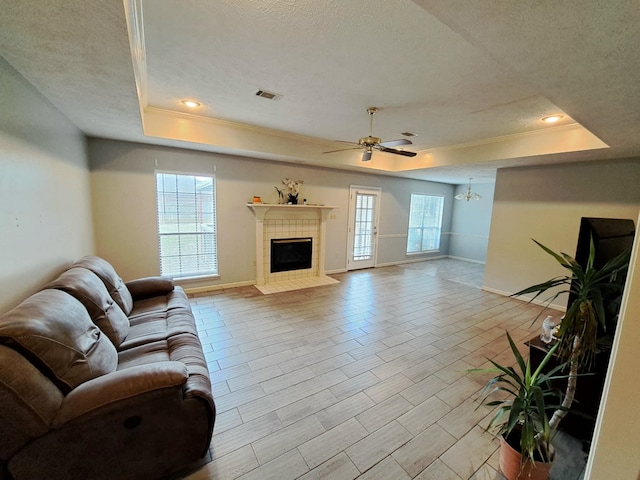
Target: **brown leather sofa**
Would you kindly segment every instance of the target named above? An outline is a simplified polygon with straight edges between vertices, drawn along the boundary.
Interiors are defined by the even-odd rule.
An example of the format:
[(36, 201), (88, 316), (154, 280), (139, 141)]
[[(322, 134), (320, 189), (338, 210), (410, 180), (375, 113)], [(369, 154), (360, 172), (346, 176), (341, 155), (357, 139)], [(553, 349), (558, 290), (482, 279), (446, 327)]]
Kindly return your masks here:
[(51, 283), (0, 318), (0, 479), (155, 479), (170, 476), (198, 460), (207, 453), (214, 425), (215, 410), (208, 370), (190, 306), (184, 291), (167, 279), (156, 277), (124, 283), (109, 263), (98, 257), (89, 256), (78, 261)]

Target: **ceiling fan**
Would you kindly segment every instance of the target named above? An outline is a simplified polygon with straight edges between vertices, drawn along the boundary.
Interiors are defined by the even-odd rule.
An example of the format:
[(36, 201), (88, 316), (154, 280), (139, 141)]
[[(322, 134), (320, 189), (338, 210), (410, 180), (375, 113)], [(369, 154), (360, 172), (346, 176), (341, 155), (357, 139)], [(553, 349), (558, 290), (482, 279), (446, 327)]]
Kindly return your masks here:
[(322, 153), (332, 153), (355, 149), (364, 149), (362, 160), (364, 162), (371, 160), (373, 149), (388, 153), (410, 157), (415, 157), (417, 153), (409, 151), (392, 148), (403, 145), (409, 145), (413, 143), (409, 140), (405, 139), (400, 139), (383, 142), (380, 137), (375, 137), (372, 135), (373, 125), (373, 117), (378, 110), (376, 107), (369, 107), (367, 111), (370, 117), (370, 129), (369, 136), (360, 138), (357, 143), (353, 142), (340, 141), (338, 142), (358, 145), (355, 147), (347, 148), (325, 152)]

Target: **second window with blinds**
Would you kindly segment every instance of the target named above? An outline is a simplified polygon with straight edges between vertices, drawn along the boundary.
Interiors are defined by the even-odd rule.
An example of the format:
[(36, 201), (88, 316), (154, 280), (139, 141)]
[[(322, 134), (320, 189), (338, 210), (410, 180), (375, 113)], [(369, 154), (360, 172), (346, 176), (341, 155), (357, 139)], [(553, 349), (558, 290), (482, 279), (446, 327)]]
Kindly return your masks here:
[(440, 246), (444, 197), (442, 196), (423, 194), (411, 194), (407, 247), (407, 254), (421, 253), (438, 250)]

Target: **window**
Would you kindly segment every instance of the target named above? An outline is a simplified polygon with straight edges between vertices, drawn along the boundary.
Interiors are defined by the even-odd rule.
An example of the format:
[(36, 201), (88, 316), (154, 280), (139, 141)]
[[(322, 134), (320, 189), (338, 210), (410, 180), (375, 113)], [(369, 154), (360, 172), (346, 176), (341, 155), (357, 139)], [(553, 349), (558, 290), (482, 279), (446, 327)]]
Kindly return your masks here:
[(160, 249), (160, 274), (175, 277), (191, 277), (217, 274), (217, 237), (215, 207), (215, 180), (213, 176), (197, 175), (188, 175), (156, 172), (156, 179), (159, 245)]
[(441, 233), (444, 197), (422, 194), (411, 194), (407, 248), (407, 253), (417, 253), (436, 250), (439, 249)]

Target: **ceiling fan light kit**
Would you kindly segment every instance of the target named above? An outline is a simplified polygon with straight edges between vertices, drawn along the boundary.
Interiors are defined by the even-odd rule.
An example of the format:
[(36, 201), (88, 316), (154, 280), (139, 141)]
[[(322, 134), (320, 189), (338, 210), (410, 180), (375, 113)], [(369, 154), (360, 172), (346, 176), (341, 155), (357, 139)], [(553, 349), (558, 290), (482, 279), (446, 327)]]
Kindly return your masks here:
[(358, 146), (349, 148), (323, 152), (324, 154), (361, 148), (364, 149), (362, 160), (364, 162), (371, 160), (373, 151), (373, 149), (387, 153), (409, 157), (414, 157), (418, 153), (409, 151), (392, 148), (393, 147), (412, 144), (411, 140), (403, 139), (399, 139), (383, 142), (381, 138), (373, 136), (373, 116), (378, 111), (378, 107), (370, 107), (366, 110), (370, 117), (370, 131), (368, 136), (360, 138), (357, 143), (351, 142), (339, 141), (342, 143), (350, 143)]

